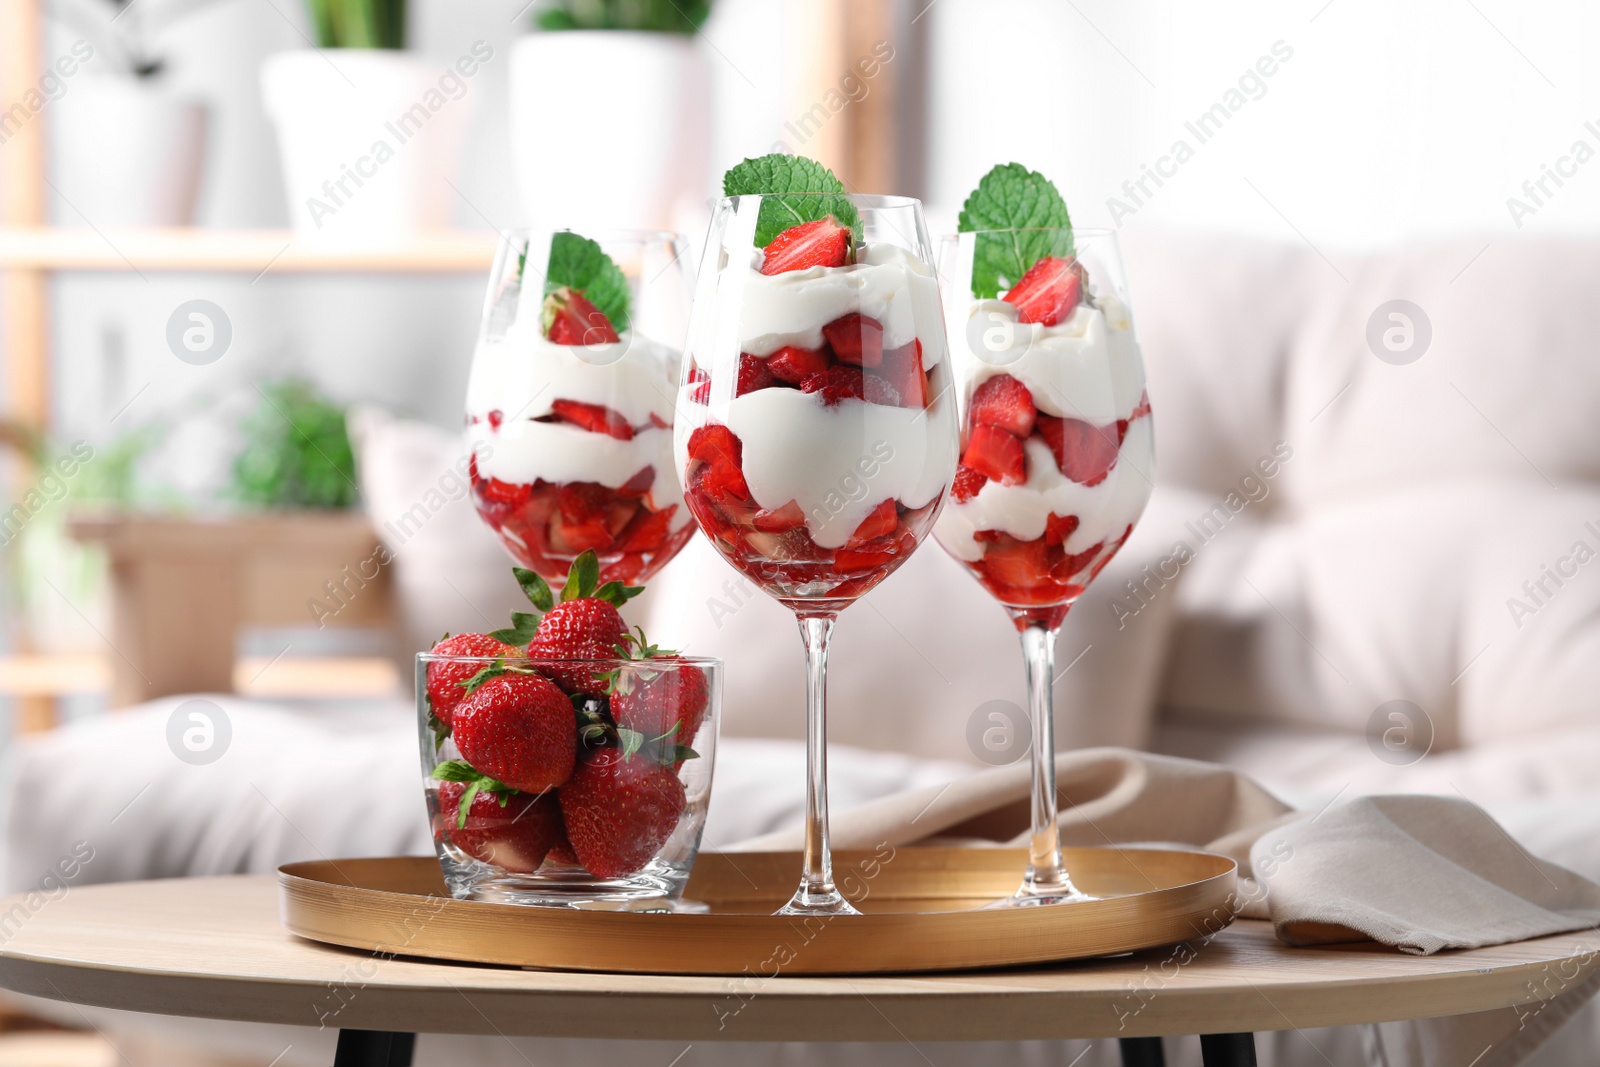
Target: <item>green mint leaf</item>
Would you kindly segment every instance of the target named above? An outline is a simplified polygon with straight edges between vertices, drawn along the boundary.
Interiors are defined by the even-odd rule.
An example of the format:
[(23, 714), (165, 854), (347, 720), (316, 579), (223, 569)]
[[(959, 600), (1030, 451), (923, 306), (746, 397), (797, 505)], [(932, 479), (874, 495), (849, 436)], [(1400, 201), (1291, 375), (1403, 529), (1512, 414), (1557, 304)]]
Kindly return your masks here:
[(553, 594), (545, 580), (538, 574), (528, 569), (520, 567), (513, 567), (513, 573), (521, 588), (532, 604), (542, 612), (548, 612), (555, 604)]
[(568, 576), (561, 595), (562, 602), (589, 597), (594, 594), (599, 578), (599, 558), (593, 549), (588, 549), (575, 558), (569, 570)]
[[(756, 158), (748, 158), (725, 173), (723, 194), (730, 197), (761, 194), (763, 198), (758, 217), (754, 244), (763, 248), (785, 230), (799, 224), (830, 217), (851, 230), (854, 241), (862, 240), (862, 225), (858, 212), (847, 196), (842, 182), (825, 166), (806, 157), (776, 153)], [(826, 195), (782, 196), (789, 193), (834, 194)]]
[(532, 613), (512, 612), (512, 626), (493, 631), (488, 635), (506, 644), (520, 646), (528, 644), (536, 634), (541, 616)]
[(1013, 231), (1008, 233), (980, 232), (976, 239), (972, 276), (972, 291), (976, 297), (988, 299), (1013, 286), (1032, 265), (1045, 256), (1065, 257), (1074, 254), (1070, 218), (1063, 198), (1049, 179), (1016, 163), (998, 165), (985, 175), (965, 203), (959, 217), (958, 231)]
[(563, 286), (578, 290), (600, 311), (604, 314), (618, 333), (625, 331), (629, 324), (630, 291), (626, 277), (597, 242), (568, 231), (553, 234), (546, 273), (544, 293), (548, 295)]
[(613, 580), (602, 584), (594, 593), (594, 597), (608, 602), (619, 608), (623, 606), (628, 600), (644, 592), (644, 587), (638, 587), (626, 586), (619, 581)]

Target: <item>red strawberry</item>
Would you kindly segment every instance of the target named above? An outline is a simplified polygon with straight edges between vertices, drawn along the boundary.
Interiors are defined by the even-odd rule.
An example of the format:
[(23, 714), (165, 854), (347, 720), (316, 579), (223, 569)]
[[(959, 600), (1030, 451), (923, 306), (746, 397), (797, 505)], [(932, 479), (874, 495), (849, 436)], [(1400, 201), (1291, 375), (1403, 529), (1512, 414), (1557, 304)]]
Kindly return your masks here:
[(818, 267), (839, 267), (850, 261), (851, 249), (851, 234), (849, 229), (830, 217), (794, 226), (784, 231), (765, 247), (761, 273), (767, 275)]
[(1027, 600), (1037, 588), (1050, 583), (1049, 574), (1048, 551), (1042, 537), (1031, 541), (1020, 541), (1002, 533), (986, 550), (981, 565), (990, 582), (1004, 590), (1002, 597), (1009, 593), (1014, 599)]
[(988, 481), (986, 476), (971, 468), (960, 464), (951, 486), (951, 496), (956, 503), (964, 503), (974, 498)]
[[(528, 655), (533, 658), (551, 660), (599, 660), (614, 659), (623, 654), (618, 649), (627, 645), (628, 629), (616, 607), (608, 601), (586, 596), (557, 603), (545, 613), (529, 646)], [(545, 668), (558, 684), (570, 692), (594, 691), (596, 685), (593, 665), (569, 668)]]
[(1113, 428), (1098, 428), (1082, 420), (1071, 418), (1059, 418), (1041, 413), (1037, 420), (1039, 434), (1049, 446), (1062, 473), (1071, 480), (1087, 486), (1094, 486), (1103, 481), (1115, 464), (1120, 444)]
[(823, 326), (823, 333), (839, 362), (862, 367), (879, 367), (883, 360), (883, 327), (877, 320), (852, 312)]
[(1049, 573), (1058, 581), (1064, 582), (1076, 575), (1097, 558), (1105, 543), (1101, 541), (1078, 553), (1064, 553), (1061, 559), (1051, 565)]
[(807, 349), (796, 346), (785, 346), (772, 353), (765, 362), (773, 375), (787, 383), (797, 385), (808, 375), (826, 370), (830, 363), (825, 351)]
[(655, 512), (641, 506), (634, 517), (618, 536), (614, 547), (623, 553), (638, 552), (653, 552), (659, 550), (670, 532), (672, 517), (678, 505), (674, 504)]
[(630, 477), (617, 491), (624, 496), (641, 497), (647, 494), (654, 485), (655, 473), (653, 465), (647, 465)]
[(833, 571), (837, 573), (854, 573), (877, 570), (889, 566), (914, 551), (917, 545), (916, 538), (909, 531), (901, 529), (892, 534), (859, 544), (851, 543), (838, 549), (834, 554)]
[(738, 371), (736, 396), (740, 396), (776, 385), (778, 381), (766, 360), (748, 353), (741, 353)]
[(1063, 517), (1050, 513), (1047, 517), (1045, 539), (1047, 546), (1054, 546), (1063, 544), (1080, 525), (1080, 518), (1074, 514)]
[(865, 542), (889, 535), (900, 525), (896, 503), (893, 499), (886, 499), (871, 511), (855, 530), (847, 543), (853, 548)]
[[(703, 721), (709, 702), (709, 690), (706, 676), (701, 669), (685, 664), (679, 657), (658, 657), (640, 662), (637, 667), (624, 671), (610, 699), (610, 707), (617, 726), (639, 732), (648, 740), (663, 737), (677, 725), (677, 730), (669, 740), (674, 745), (690, 746)], [(651, 670), (652, 663), (669, 669)]]
[(967, 446), (961, 458), (961, 464), (1003, 485), (1017, 485), (1026, 481), (1026, 461), (1022, 442), (1006, 431), (995, 426), (979, 425), (972, 428)]
[[(428, 664), (426, 675), (426, 690), (430, 708), (435, 716), (448, 727), (451, 723), (454, 709), (468, 696), (462, 684), (475, 675), (485, 664), (469, 662), (440, 662)], [(469, 633), (445, 637), (429, 651), (435, 655), (503, 658), (524, 656), (523, 651), (486, 634)]]
[(910, 344), (883, 352), (882, 364), (875, 373), (892, 386), (900, 398), (899, 405), (914, 408), (925, 408), (931, 399), (926, 372), (922, 365), (922, 348), (919, 340), (914, 339)]
[(1001, 374), (986, 380), (974, 391), (971, 402), (970, 422), (975, 425), (989, 425), (1001, 428), (1020, 438), (1026, 438), (1032, 431), (1037, 413), (1029, 389), (1020, 381), (1008, 374)]
[(523, 792), (538, 793), (561, 786), (572, 773), (576, 752), (576, 729), (572, 703), (554, 684), (538, 674), (510, 673), (488, 679), (456, 707), (453, 717), (452, 736), (464, 759), (477, 771)]
[(727, 426), (712, 424), (698, 427), (692, 431), (687, 448), (690, 462), (686, 471), (687, 480), (716, 502), (748, 501), (750, 492), (742, 471), (742, 444)]
[(530, 873), (539, 868), (555, 843), (565, 840), (559, 804), (553, 792), (536, 795), (524, 793), (499, 794), (483, 790), (477, 791), (469, 805), (465, 826), (460, 826), (459, 806), (468, 785), (455, 781), (443, 781), (438, 788), (439, 809), (434, 836), (453, 845), (471, 857), (517, 873)]
[(1081, 279), (1072, 261), (1055, 257), (1045, 257), (1036, 262), (1008, 292), (1003, 299), (1018, 308), (1018, 322), (1054, 326), (1070, 315), (1081, 299)]
[(804, 393), (820, 393), (824, 404), (828, 406), (834, 406), (846, 398), (865, 399), (865, 384), (862, 372), (859, 368), (836, 365), (817, 373), (809, 375), (799, 384)]
[(805, 515), (796, 500), (791, 500), (779, 508), (759, 510), (751, 519), (751, 524), (758, 530), (769, 533), (781, 533), (800, 528), (806, 521)]
[(557, 494), (557, 513), (551, 524), (552, 542), (563, 552), (576, 554), (589, 549), (603, 549), (612, 546), (616, 537), (632, 518), (638, 508), (638, 500), (620, 495), (595, 483), (574, 482), (562, 485)]
[(557, 345), (587, 345), (620, 341), (619, 336), (607, 317), (577, 290), (564, 286), (556, 289), (545, 298), (542, 311), (542, 321), (547, 339)]
[(588, 431), (600, 433), (625, 441), (633, 438), (634, 430), (625, 417), (618, 412), (606, 406), (562, 399), (551, 401), (552, 412), (562, 421), (576, 425)]
[(639, 754), (624, 758), (621, 749), (608, 747), (591, 752), (580, 761), (559, 797), (567, 835), (576, 857), (591, 874), (600, 878), (621, 878), (643, 869), (671, 835), (687, 803), (683, 784), (670, 769)]

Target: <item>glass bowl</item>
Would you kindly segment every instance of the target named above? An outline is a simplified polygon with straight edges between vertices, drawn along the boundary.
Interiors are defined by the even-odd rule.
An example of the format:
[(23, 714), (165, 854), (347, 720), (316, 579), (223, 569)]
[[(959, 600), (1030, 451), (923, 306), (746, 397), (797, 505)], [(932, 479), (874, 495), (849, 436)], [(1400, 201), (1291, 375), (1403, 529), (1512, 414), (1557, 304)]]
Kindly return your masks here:
[(698, 850), (709, 799), (721, 702), (721, 661), (679, 656), (596, 660), (443, 656), (418, 654), (416, 680), (420, 748), (430, 826), (445, 882), (456, 898), (531, 905), (581, 907), (676, 907)]

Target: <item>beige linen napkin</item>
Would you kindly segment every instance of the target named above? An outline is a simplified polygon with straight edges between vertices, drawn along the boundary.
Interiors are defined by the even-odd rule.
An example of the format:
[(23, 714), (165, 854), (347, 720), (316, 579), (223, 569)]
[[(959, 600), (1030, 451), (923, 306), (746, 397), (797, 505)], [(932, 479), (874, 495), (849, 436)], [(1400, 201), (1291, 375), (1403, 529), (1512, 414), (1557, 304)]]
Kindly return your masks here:
[[(1281, 940), (1299, 945), (1372, 939), (1415, 954), (1476, 947), (1600, 926), (1600, 885), (1527, 854), (1484, 810), (1458, 798), (1416, 795), (1361, 797), (1314, 811), (1296, 812), (1249, 778), (1218, 765), (1104, 747), (1061, 754), (1057, 761), (1061, 840), (1066, 845), (1161, 842), (1202, 847), (1239, 859), (1246, 916), (1271, 919)], [(944, 843), (1025, 846), (1029, 822), (1029, 769), (1025, 762), (972, 775), (946, 785), (900, 793), (833, 816), (830, 836), (836, 849)], [(1392, 1067), (1474, 1062), (1479, 1067), (1510, 1067), (1528, 1055), (1600, 989), (1599, 975), (1541, 1000), (1535, 1016), (1512, 1009), (1410, 1024), (1385, 1024), (1372, 1030), (1375, 1062)], [(799, 829), (741, 842), (732, 850), (800, 849)]]

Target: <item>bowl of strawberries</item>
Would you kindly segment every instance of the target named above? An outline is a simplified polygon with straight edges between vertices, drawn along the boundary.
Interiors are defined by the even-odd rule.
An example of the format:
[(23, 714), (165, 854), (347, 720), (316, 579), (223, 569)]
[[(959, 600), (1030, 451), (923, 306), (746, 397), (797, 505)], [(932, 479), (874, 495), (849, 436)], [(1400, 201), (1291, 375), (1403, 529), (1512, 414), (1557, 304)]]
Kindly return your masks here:
[(446, 884), (457, 898), (549, 906), (676, 906), (697, 853), (708, 806), (720, 707), (720, 660), (678, 655), (649, 644), (641, 631), (630, 632), (617, 608), (642, 589), (599, 580), (599, 560), (590, 551), (577, 558), (559, 595), (531, 570), (513, 569), (535, 610), (513, 614), (512, 626), (492, 633), (448, 635), (416, 660), (421, 751), (430, 824)]

